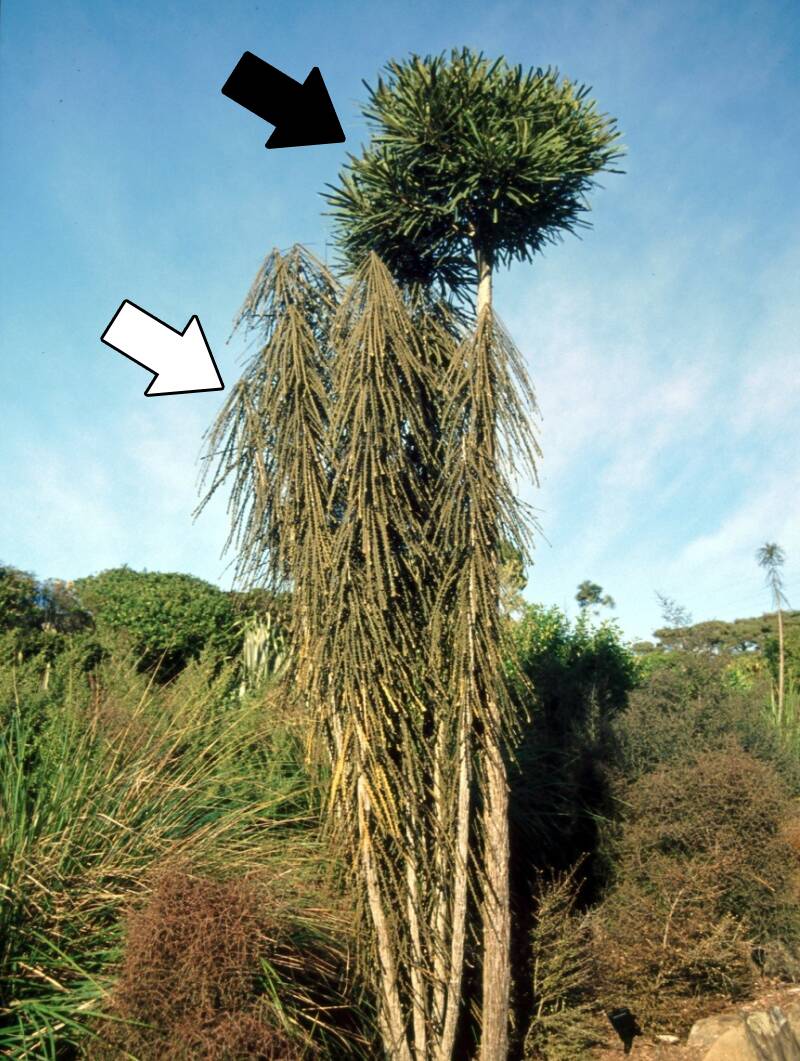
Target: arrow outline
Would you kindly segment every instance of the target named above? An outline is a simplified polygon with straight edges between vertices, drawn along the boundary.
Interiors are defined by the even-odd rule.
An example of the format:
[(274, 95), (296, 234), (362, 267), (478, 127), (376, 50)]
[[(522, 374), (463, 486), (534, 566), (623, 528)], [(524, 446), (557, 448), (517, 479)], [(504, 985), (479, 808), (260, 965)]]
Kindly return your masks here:
[[(154, 397), (194, 393), (211, 393), (215, 390), (225, 390), (225, 385), (199, 318), (196, 314), (191, 316), (184, 329), (180, 331), (142, 307), (128, 299), (123, 300), (100, 338), (103, 343), (133, 362), (154, 375), (143, 394), (147, 397)], [(199, 330), (219, 381), (221, 387), (173, 391), (165, 391), (154, 394), (149, 393), (161, 373), (140, 361), (105, 338), (113, 326), (126, 304), (143, 313), (159, 324), (168, 329), (181, 338), (184, 338), (193, 321), (196, 321)]]

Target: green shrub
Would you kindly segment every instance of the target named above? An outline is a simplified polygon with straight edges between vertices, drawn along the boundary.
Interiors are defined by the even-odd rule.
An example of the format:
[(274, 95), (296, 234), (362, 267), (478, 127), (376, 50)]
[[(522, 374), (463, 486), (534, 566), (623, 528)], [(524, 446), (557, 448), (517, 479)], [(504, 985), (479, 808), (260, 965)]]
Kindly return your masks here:
[(635, 679), (633, 655), (623, 642), (616, 626), (608, 621), (595, 628), (583, 614), (573, 626), (559, 609), (529, 604), (522, 619), (513, 627), (513, 638), (520, 668), (533, 687), (533, 701), (529, 703), (515, 681), (523, 732), (510, 773), (513, 865), (521, 889), (532, 884), (534, 867), (565, 870), (587, 852), (591, 856), (586, 864), (587, 898), (598, 888), (606, 870), (592, 855), (597, 851), (597, 818), (609, 812), (607, 769), (615, 754), (611, 739), (611, 721), (624, 708)]
[(733, 735), (745, 750), (775, 768), (794, 794), (800, 794), (800, 759), (786, 746), (764, 708), (769, 693), (763, 683), (743, 687), (729, 680), (728, 663), (721, 657), (677, 651), (670, 654), (669, 666), (658, 667), (631, 692), (626, 709), (615, 717), (612, 723), (615, 768), (626, 778), (634, 779), (662, 765), (685, 762), (700, 750), (717, 748), (729, 735)]
[(139, 659), (143, 670), (157, 670), (161, 681), (171, 678), (206, 648), (223, 660), (237, 653), (241, 644), (241, 636), (229, 595), (202, 580), (189, 575), (173, 573), (139, 572), (123, 567), (76, 581), (75, 588), (80, 600), (92, 615), (100, 638), (111, 645), (122, 639)]

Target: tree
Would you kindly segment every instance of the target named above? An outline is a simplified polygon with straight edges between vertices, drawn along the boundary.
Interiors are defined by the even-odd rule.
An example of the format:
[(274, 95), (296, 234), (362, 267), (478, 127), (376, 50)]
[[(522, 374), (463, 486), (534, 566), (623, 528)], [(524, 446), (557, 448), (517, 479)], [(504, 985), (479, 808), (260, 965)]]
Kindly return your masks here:
[(783, 585), (780, 570), (785, 561), (785, 554), (782, 548), (775, 543), (766, 543), (757, 550), (756, 557), (758, 564), (766, 573), (766, 582), (772, 593), (773, 603), (777, 613), (778, 627), (778, 665), (779, 669), (778, 678), (778, 718), (783, 721), (785, 663), (783, 617), (782, 604), (787, 603), (783, 591)]
[(206, 648), (212, 649), (222, 658), (235, 654), (241, 646), (242, 635), (235, 625), (232, 603), (225, 592), (199, 578), (182, 573), (138, 572), (125, 566), (77, 580), (73, 586), (81, 604), (90, 613), (101, 641), (122, 636), (136, 656), (141, 670), (156, 671), (160, 681), (168, 681)]
[(522, 591), (527, 584), (527, 578), (525, 574), (525, 560), (521, 550), (513, 547), (510, 543), (504, 540), (500, 544), (500, 609), (510, 617), (517, 615), (521, 612), (525, 605)]
[[(464, 51), (449, 64), (430, 58), (390, 67), (397, 81), (371, 95), (378, 134), (340, 193), (334, 189), (347, 287), (301, 248), (267, 258), (239, 318), (262, 333), (262, 342), (207, 437), (207, 457), (216, 464), (206, 498), (232, 477), (230, 512), (240, 578), (292, 581), (292, 650), (286, 689), (314, 708), (315, 727), (331, 763), (330, 823), (354, 871), (380, 1002), (380, 1029), (388, 1057), (451, 1059), (463, 1008), (461, 991), (473, 895), (480, 895), (483, 932), (482, 1056), (487, 1061), (507, 1055), (509, 992), (508, 812), (505, 755), (513, 736), (514, 716), (503, 673), (499, 573), (501, 541), (528, 557), (529, 532), (504, 475), (514, 448), (535, 473), (536, 448), (525, 412), (536, 407), (520, 355), (491, 310), (491, 270), (512, 257), (527, 258), (561, 230), (575, 227), (591, 177), (614, 157), (615, 133), (578, 88), (549, 72), (512, 70)], [(455, 305), (477, 281), (477, 315)], [(470, 851), (479, 824), (483, 857)]]
[(656, 591), (656, 596), (661, 608), (662, 619), (668, 628), (681, 630), (690, 627), (692, 623), (692, 616), (686, 608), (678, 604), (674, 599)]
[(390, 63), (364, 111), (376, 134), (360, 159), (353, 158), (329, 198), (346, 264), (352, 268), (369, 250), (378, 254), (400, 284), (411, 289), (434, 288), (475, 306), (474, 331), (453, 369), (450, 408), (460, 429), (445, 434), (451, 445), (445, 459), (445, 497), (461, 478), (461, 507), (442, 505), (442, 539), (451, 545), (460, 539), (466, 510), (468, 523), (457, 583), (465, 586), (463, 624), (455, 630), (453, 659), (467, 709), (481, 730), (479, 765), (483, 772), (483, 967), (481, 1056), (488, 1060), (507, 1056), (510, 989), (510, 925), (507, 758), (513, 719), (496, 652), (501, 635), (496, 608), (501, 537), (524, 549), (528, 542), (520, 511), (503, 475), (509, 455), (501, 448), (498, 428), (505, 431), (534, 473), (538, 450), (528, 432), (523, 407), (536, 408), (520, 356), (492, 309), (493, 269), (514, 260), (528, 261), (546, 245), (580, 226), (594, 176), (620, 155), (614, 122), (597, 113), (587, 88), (560, 78), (557, 71), (510, 69), (502, 58), (492, 64), (465, 48), (445, 56)]
[(603, 591), (601, 586), (589, 580), (585, 580), (578, 587), (578, 591), (575, 598), (578, 602), (579, 608), (583, 611), (590, 607), (597, 609), (604, 607), (615, 608), (615, 601), (609, 594), (603, 595)]

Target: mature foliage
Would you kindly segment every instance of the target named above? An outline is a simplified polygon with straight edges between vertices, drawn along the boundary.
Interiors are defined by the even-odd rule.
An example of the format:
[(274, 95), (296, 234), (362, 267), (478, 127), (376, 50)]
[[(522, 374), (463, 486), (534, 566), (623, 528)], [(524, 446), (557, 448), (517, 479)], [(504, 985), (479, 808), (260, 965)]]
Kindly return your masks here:
[(575, 597), (581, 610), (604, 607), (615, 608), (615, 602), (613, 598), (607, 594), (603, 594), (602, 586), (589, 580), (585, 580), (578, 587), (578, 591)]
[(234, 623), (234, 615), (230, 600), (224, 592), (194, 576), (174, 573), (139, 572), (121, 566), (75, 582), (75, 589), (82, 603), (90, 612), (100, 637), (112, 640), (122, 635), (146, 671), (158, 668), (159, 677), (165, 679), (173, 676), (192, 659), (196, 659), (205, 647), (222, 658), (230, 657), (238, 648), (242, 638)]
[(795, 943), (800, 937), (796, 886), (797, 854), (779, 828), (792, 810), (788, 790), (772, 768), (744, 752), (732, 738), (720, 748), (702, 751), (686, 761), (659, 768), (624, 786), (619, 793), (623, 814), (616, 842), (617, 881), (596, 913), (598, 955), (603, 969), (602, 990), (626, 1001), (649, 1022), (675, 1027), (676, 1011), (683, 1026), (700, 1014), (696, 998), (704, 994), (741, 998), (754, 987), (755, 971), (749, 959), (752, 943), (776, 938)]
[(585, 226), (586, 196), (596, 176), (620, 155), (614, 122), (597, 112), (588, 88), (561, 78), (556, 70), (511, 68), (502, 57), (493, 63), (465, 48), (437, 57), (413, 55), (407, 62), (390, 61), (375, 90), (365, 83), (371, 99), (363, 112), (373, 128), (372, 142), (359, 159), (353, 156), (327, 200), (334, 210), (345, 267), (354, 270), (369, 250), (375, 251), (401, 285), (418, 285), (468, 297), (474, 287), (475, 269), (474, 248), (479, 245), (494, 265), (526, 260), (566, 232)]

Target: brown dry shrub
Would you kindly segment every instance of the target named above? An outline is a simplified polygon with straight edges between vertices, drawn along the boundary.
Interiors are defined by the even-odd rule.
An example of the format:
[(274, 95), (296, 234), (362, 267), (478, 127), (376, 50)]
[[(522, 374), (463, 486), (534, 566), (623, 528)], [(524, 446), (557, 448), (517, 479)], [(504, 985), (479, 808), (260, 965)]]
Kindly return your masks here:
[(656, 1030), (682, 1029), (707, 1010), (710, 999), (732, 1000), (744, 997), (754, 989), (758, 975), (750, 957), (753, 942), (779, 938), (794, 943), (800, 932), (800, 918), (794, 886), (797, 857), (780, 826), (792, 807), (786, 787), (774, 770), (730, 740), (721, 749), (699, 753), (693, 760), (662, 767), (625, 786), (619, 794), (625, 815), (616, 841), (617, 881), (595, 913), (595, 945), (601, 970), (601, 992), (607, 1005), (627, 1005)]
[(743, 925), (732, 915), (718, 916), (715, 910), (721, 891), (714, 864), (698, 860), (688, 863), (650, 863), (648, 880), (622, 881), (594, 914), (594, 948), (599, 970), (598, 995), (607, 1011), (622, 1005), (631, 1008), (647, 1031), (670, 1032), (687, 1030), (694, 1020), (707, 1013), (712, 1003), (747, 997), (756, 985), (756, 971), (750, 959), (750, 946)]
[(88, 1048), (90, 1058), (121, 1057), (127, 1052), (141, 1060), (202, 1058), (206, 1061), (234, 1061), (241, 1058), (289, 1059), (302, 1057), (298, 1044), (270, 1022), (257, 990), (261, 959), (273, 953), (280, 935), (279, 925), (270, 917), (261, 889), (251, 880), (214, 881), (196, 877), (184, 868), (171, 867), (158, 873), (148, 904), (128, 917), (125, 954), (109, 1011), (118, 1021), (104, 1022), (101, 1032), (105, 1041)]

